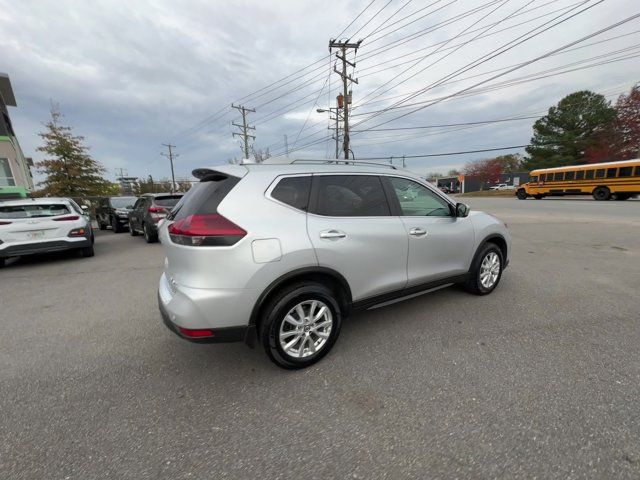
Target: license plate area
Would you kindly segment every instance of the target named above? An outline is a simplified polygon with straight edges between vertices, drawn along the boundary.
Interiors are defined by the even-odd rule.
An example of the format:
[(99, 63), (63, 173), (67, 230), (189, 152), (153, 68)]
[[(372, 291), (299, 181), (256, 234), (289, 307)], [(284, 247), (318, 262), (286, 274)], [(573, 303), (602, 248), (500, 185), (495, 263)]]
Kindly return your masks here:
[(41, 239), (45, 237), (45, 231), (43, 230), (38, 230), (40, 231), (35, 231), (27, 232), (27, 238), (32, 240)]

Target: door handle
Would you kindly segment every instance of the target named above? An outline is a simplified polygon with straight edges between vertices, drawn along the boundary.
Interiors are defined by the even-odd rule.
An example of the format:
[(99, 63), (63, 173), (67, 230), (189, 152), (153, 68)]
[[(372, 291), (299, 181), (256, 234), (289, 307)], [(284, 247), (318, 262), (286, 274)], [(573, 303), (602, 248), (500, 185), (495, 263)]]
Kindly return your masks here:
[(331, 229), (333, 230), (327, 230), (320, 232), (320, 238), (328, 239), (339, 238), (345, 238), (347, 234), (341, 231), (335, 230)]
[(427, 234), (427, 231), (419, 227), (413, 227), (409, 232), (410, 235), (415, 236), (423, 236)]

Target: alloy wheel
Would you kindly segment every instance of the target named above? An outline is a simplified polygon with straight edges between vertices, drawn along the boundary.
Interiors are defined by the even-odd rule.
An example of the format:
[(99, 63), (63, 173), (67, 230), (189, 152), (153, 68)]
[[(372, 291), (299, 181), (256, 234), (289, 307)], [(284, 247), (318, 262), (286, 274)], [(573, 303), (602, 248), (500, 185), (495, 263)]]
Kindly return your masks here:
[(489, 289), (494, 286), (500, 273), (500, 259), (497, 253), (491, 250), (485, 257), (482, 262), (480, 269), (480, 282), (484, 288)]
[(333, 319), (331, 309), (323, 302), (319, 300), (306, 300), (295, 305), (286, 315), (280, 326), (279, 333), (280, 346), (285, 354), (294, 358), (305, 358), (314, 355), (324, 348), (330, 336), (333, 325)]

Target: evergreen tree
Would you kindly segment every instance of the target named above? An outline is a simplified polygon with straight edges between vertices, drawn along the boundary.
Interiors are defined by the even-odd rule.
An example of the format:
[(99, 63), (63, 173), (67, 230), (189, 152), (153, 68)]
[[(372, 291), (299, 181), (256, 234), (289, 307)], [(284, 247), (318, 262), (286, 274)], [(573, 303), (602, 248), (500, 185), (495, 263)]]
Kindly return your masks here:
[(38, 134), (44, 140), (44, 145), (36, 149), (46, 154), (46, 158), (37, 164), (39, 172), (46, 175), (46, 179), (38, 184), (43, 187), (39, 193), (49, 196), (72, 197), (95, 196), (108, 194), (111, 189), (111, 183), (101, 176), (106, 172), (105, 168), (88, 154), (88, 148), (84, 144), (84, 137), (73, 135), (71, 127), (65, 126), (60, 123), (62, 116), (57, 106), (51, 106), (51, 118), (45, 125), (46, 131)]
[(611, 128), (616, 118), (616, 111), (602, 95), (587, 91), (578, 91), (563, 98), (557, 105), (550, 108), (547, 115), (536, 121), (533, 127), (534, 133), (529, 146), (526, 150), (529, 156), (524, 165), (529, 171), (536, 168), (555, 167), (576, 164), (586, 163), (585, 156), (586, 152), (593, 149), (598, 149), (601, 142), (607, 141), (608, 136), (604, 132)]

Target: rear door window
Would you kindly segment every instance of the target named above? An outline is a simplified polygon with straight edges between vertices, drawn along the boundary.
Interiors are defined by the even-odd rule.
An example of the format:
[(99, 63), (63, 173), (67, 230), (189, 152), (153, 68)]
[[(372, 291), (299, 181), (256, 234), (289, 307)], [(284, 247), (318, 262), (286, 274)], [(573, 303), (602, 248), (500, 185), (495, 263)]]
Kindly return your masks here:
[(286, 177), (281, 179), (271, 193), (272, 198), (299, 210), (307, 211), (308, 207), (311, 187), (311, 176), (302, 176), (298, 177)]
[(314, 187), (316, 198), (316, 206), (313, 213), (326, 216), (349, 217), (390, 216), (390, 208), (380, 178), (376, 176), (362, 175), (322, 175), (313, 177)]

